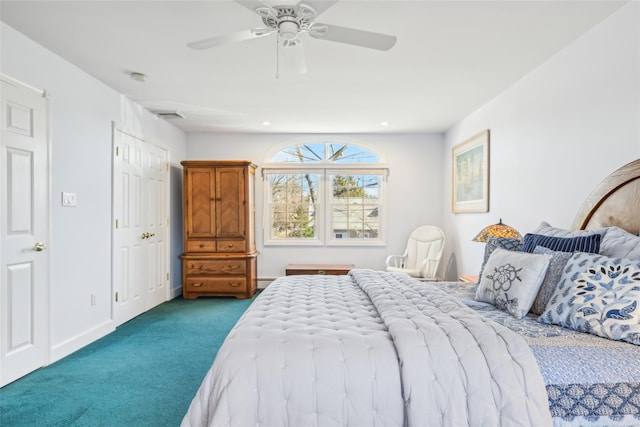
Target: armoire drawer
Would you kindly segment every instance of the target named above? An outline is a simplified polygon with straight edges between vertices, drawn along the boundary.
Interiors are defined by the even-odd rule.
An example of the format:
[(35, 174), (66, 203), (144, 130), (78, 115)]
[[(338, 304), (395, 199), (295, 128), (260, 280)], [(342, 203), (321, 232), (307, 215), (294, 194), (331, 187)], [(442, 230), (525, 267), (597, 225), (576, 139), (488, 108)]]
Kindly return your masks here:
[(187, 245), (186, 252), (216, 252), (216, 242), (213, 240), (188, 240)]
[(217, 240), (217, 252), (246, 252), (245, 245), (245, 240)]
[(188, 277), (184, 283), (184, 287), (187, 292), (236, 292), (238, 293), (245, 292), (246, 286), (246, 277), (240, 277), (219, 278), (199, 277)]
[(216, 260), (194, 259), (190, 259), (188, 260), (184, 260), (183, 267), (186, 275), (201, 275), (205, 274), (212, 275), (244, 275), (246, 272), (246, 260)]

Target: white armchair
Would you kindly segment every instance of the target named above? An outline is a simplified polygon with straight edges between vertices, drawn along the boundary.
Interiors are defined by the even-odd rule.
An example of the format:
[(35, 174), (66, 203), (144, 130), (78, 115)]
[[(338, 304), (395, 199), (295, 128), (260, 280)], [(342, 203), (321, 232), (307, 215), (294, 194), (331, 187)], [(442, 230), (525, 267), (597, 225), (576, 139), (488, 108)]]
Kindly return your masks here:
[(403, 255), (391, 255), (386, 258), (386, 271), (393, 272), (403, 272), (408, 274), (413, 277), (430, 280), (435, 280), (437, 271), (443, 252), (445, 240), (445, 236), (443, 232), (440, 228), (433, 226), (420, 226), (410, 234), (405, 251)]

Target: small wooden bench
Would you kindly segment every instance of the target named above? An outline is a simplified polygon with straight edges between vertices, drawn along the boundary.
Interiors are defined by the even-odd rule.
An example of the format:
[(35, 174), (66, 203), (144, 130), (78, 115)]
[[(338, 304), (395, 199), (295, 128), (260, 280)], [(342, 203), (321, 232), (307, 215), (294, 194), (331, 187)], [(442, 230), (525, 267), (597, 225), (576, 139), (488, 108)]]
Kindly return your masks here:
[(288, 264), (284, 273), (288, 276), (293, 275), (346, 275), (351, 269), (355, 268), (355, 264)]

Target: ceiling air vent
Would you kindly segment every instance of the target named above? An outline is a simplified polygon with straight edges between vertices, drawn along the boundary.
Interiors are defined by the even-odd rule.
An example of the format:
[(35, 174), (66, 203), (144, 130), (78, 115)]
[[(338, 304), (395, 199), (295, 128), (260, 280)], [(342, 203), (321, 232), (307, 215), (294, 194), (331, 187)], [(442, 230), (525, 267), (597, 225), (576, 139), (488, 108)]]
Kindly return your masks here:
[(157, 111), (153, 114), (155, 114), (160, 117), (167, 119), (184, 119), (184, 117), (180, 112), (176, 111)]

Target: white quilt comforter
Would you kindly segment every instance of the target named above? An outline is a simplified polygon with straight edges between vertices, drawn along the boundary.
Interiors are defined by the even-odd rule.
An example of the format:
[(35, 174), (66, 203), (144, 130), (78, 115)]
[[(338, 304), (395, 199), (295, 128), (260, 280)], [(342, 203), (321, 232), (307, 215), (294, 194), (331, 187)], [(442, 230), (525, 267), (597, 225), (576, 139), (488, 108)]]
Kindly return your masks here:
[(256, 300), (227, 337), (183, 420), (182, 426), (288, 426), (292, 427), (331, 426), (375, 427), (412, 426), (549, 426), (551, 422), (545, 387), (534, 357), (523, 339), (513, 332), (478, 315), (431, 284), (418, 282), (403, 274), (355, 270), (347, 276), (291, 276), (274, 281)]

